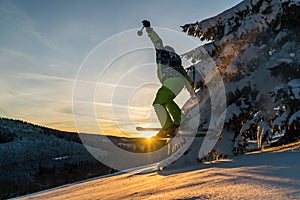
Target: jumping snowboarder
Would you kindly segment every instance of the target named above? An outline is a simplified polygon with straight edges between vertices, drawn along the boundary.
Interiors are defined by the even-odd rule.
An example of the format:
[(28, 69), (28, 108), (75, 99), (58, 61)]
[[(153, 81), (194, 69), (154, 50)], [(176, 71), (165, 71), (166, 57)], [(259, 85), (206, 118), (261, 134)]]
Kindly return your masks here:
[(195, 95), (193, 88), (193, 82), (186, 72), (182, 65), (182, 62), (180, 57), (171, 46), (164, 46), (162, 40), (150, 25), (150, 22), (146, 20), (142, 20), (143, 28), (138, 33), (138, 35), (142, 35), (142, 31), (144, 27), (146, 31), (155, 48), (156, 52), (157, 74), (158, 78), (162, 85), (157, 92), (155, 99), (152, 104), (162, 128), (156, 136), (159, 137), (173, 137), (176, 135), (176, 131), (180, 124), (181, 120), (181, 110), (178, 106), (174, 101), (175, 97), (181, 92), (185, 86), (193, 98)]

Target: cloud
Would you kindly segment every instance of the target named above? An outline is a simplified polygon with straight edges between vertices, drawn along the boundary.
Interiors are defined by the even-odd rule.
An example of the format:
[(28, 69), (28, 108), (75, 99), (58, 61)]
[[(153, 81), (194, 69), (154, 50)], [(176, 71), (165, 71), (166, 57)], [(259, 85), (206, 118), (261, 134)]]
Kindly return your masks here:
[(23, 71), (34, 71), (37, 67), (39, 65), (35, 57), (36, 56), (33, 56), (17, 50), (6, 49), (4, 48), (0, 48), (0, 64), (1, 72), (0, 77), (4, 78), (8, 75), (14, 75)]
[(0, 8), (1, 14), (0, 16), (4, 19), (6, 19), (6, 23), (10, 25), (11, 26), (13, 25), (17, 30), (26, 33), (30, 36), (34, 38), (42, 44), (48, 48), (53, 50), (59, 53), (63, 53), (64, 52), (61, 48), (48, 38), (44, 36), (39, 32), (33, 28), (33, 24), (36, 22), (32, 18), (21, 9), (12, 1), (7, 1), (3, 0), (5, 1), (1, 1), (1, 5)]
[[(136, 88), (136, 86), (126, 85), (116, 84), (100, 82), (98, 83), (91, 81), (81, 80), (77, 80), (74, 78), (69, 78), (58, 76), (54, 76), (41, 74), (29, 73), (20, 73), (16, 76), (19, 78), (30, 79), (41, 80), (46, 81), (44, 80), (57, 81), (61, 81), (72, 82), (77, 81), (80, 83), (93, 85), (97, 87), (110, 87), (115, 88), (113, 87), (120, 88), (127, 88), (129, 89)], [(111, 91), (111, 88), (110, 89)]]
[(30, 79), (40, 80), (44, 81), (48, 80), (53, 81), (60, 81), (73, 82), (74, 80), (74, 79), (62, 77), (57, 76), (53, 76), (41, 74), (27, 73), (19, 73), (18, 76), (19, 78)]

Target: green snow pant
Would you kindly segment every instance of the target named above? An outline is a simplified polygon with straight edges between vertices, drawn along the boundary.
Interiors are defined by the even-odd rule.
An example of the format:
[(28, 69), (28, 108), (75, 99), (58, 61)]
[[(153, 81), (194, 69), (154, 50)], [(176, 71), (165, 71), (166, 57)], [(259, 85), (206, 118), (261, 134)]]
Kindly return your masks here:
[(184, 86), (185, 81), (181, 78), (170, 78), (165, 81), (163, 85), (158, 91), (154, 100), (153, 105), (154, 108), (159, 121), (163, 129), (169, 128), (170, 127), (175, 124), (176, 125), (180, 125), (181, 119), (181, 110), (178, 106), (174, 101), (175, 97), (180, 93)]

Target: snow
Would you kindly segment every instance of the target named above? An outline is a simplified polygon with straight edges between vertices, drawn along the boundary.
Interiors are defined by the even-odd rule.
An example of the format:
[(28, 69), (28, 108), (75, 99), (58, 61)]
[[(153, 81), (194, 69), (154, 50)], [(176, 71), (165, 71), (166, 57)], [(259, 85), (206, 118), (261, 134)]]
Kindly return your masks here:
[(252, 124), (255, 124), (254, 120), (250, 120), (248, 121), (243, 124), (240, 132), (242, 133), (250, 129)]
[(292, 90), (294, 100), (295, 99), (300, 99), (300, 88), (294, 88)]
[(275, 44), (280, 42), (288, 36), (288, 33), (285, 31), (280, 31), (275, 38), (274, 41)]
[[(229, 36), (223, 38), (222, 41), (223, 43), (232, 39), (232, 32), (236, 33), (238, 37), (243, 36), (252, 31), (258, 30), (261, 31), (265, 30), (268, 26), (281, 12), (281, 4), (277, 1), (263, 1), (260, 10), (256, 11), (253, 9), (253, 5), (258, 5), (260, 1), (256, 0), (244, 0), (233, 8), (229, 9), (218, 15), (199, 22), (192, 24), (188, 24), (184, 27), (195, 30), (192, 34), (195, 36), (203, 37), (203, 34), (209, 30), (219, 26), (220, 27), (224, 26), (224, 35)], [(235, 20), (240, 17), (243, 16), (243, 20)], [(267, 11), (271, 8), (271, 12)], [(233, 30), (233, 29), (237, 27), (237, 30)]]
[(268, 122), (264, 121), (260, 121), (259, 123), (258, 121), (257, 128), (257, 135), (258, 147), (259, 149), (263, 147), (263, 144), (262, 144), (264, 136), (266, 135), (267, 137), (266, 142), (268, 142), (269, 141), (271, 136), (272, 130)]
[(62, 160), (67, 159), (71, 156), (62, 156), (60, 157), (56, 157), (51, 160)]
[(163, 171), (158, 173), (151, 169), (151, 166), (133, 171), (122, 172), (115, 175), (96, 178), (83, 182), (68, 185), (54, 189), (22, 197), (19, 199), (105, 199), (283, 199), (299, 199), (300, 193), (300, 173), (299, 175), (300, 162), (299, 158), (300, 150), (293, 148), (293, 151), (262, 153), (258, 153), (237, 157), (233, 160), (223, 160), (208, 164), (204, 164), (175, 170)]
[(278, 61), (276, 62), (281, 63), (285, 63), (289, 64), (293, 63), (293, 59), (289, 58), (280, 58), (276, 60)]
[(290, 53), (289, 56), (293, 58), (295, 57), (295, 53)]
[(276, 126), (283, 126), (285, 121), (286, 121), (288, 116), (290, 112), (289, 111), (285, 111), (282, 115), (278, 116), (272, 123), (272, 127), (274, 128)]
[(234, 103), (232, 104), (227, 107), (226, 114), (227, 114), (225, 122), (229, 122), (231, 120), (235, 117), (238, 117), (241, 113), (240, 107), (239, 107)]
[(290, 117), (289, 122), (290, 126), (294, 121), (299, 121), (300, 117), (300, 110), (299, 110), (296, 112)]
[(290, 81), (289, 81), (287, 85), (279, 85), (275, 87), (273, 91), (276, 93), (280, 90), (282, 89), (285, 90), (286, 93), (289, 94), (291, 99), (300, 99), (300, 79), (294, 79)]
[[(254, 60), (257, 60), (258, 57), (261, 56), (261, 50), (258, 46), (252, 45), (251, 45), (242, 53), (244, 54), (239, 55), (239, 59), (238, 60), (245, 62), (243, 63), (248, 63)], [(234, 65), (237, 63), (230, 63)]]
[(287, 84), (291, 87), (294, 88), (300, 88), (300, 79), (294, 79), (292, 80)]
[(273, 91), (276, 93), (278, 93), (278, 91), (283, 90), (288, 94), (289, 94), (291, 99), (300, 99), (300, 79), (294, 79), (290, 81), (289, 81), (287, 85), (279, 85), (275, 87)]
[(300, 0), (281, 0), (282, 3), (285, 2), (289, 3), (289, 6), (294, 4), (299, 5), (300, 5)]
[(258, 111), (258, 112), (254, 114), (254, 121), (256, 121), (256, 122), (260, 120), (258, 119), (263, 119), (268, 116), (267, 112), (263, 110), (262, 110)]

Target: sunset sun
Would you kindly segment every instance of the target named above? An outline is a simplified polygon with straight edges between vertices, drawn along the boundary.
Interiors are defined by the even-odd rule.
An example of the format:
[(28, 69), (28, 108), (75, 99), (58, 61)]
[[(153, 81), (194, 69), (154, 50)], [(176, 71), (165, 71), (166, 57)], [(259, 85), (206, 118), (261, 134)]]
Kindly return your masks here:
[(144, 132), (140, 133), (140, 135), (138, 136), (145, 138), (149, 138), (149, 139), (157, 134), (157, 132), (151, 132), (153, 131), (149, 132)]

